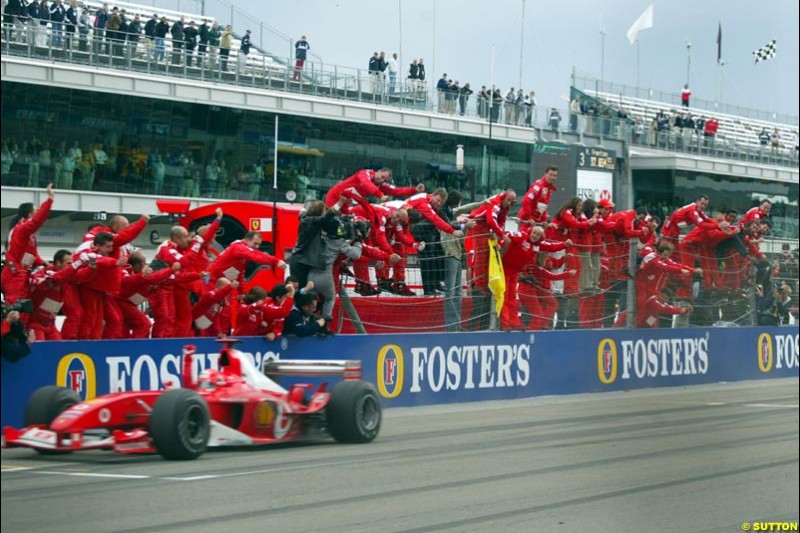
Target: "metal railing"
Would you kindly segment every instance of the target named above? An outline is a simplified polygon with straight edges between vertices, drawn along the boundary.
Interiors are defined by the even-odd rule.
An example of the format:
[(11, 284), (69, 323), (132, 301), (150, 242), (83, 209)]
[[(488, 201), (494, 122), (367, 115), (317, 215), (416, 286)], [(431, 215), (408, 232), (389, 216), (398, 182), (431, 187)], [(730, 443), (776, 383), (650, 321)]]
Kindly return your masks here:
[[(243, 54), (235, 48), (226, 50), (210, 46), (202, 56), (198, 49), (176, 48), (170, 38), (153, 41), (140, 34), (136, 40), (117, 40), (88, 33), (54, 32), (51, 28), (27, 26), (3, 25), (2, 52), (7, 55), (143, 73), (301, 94), (478, 120), (511, 126), (534, 128), (556, 136), (569, 130), (567, 109), (542, 108), (532, 105), (518, 105), (496, 100), (494, 105), (472, 93), (438, 91), (427, 81), (409, 79), (399, 73), (395, 77), (387, 73), (371, 73), (367, 70), (323, 64), (316, 61), (307, 61), (301, 71), (295, 70), (293, 61), (287, 57), (280, 58), (259, 53)], [(607, 119), (608, 124), (595, 131), (614, 139), (626, 139), (629, 133), (622, 122), (616, 119)]]

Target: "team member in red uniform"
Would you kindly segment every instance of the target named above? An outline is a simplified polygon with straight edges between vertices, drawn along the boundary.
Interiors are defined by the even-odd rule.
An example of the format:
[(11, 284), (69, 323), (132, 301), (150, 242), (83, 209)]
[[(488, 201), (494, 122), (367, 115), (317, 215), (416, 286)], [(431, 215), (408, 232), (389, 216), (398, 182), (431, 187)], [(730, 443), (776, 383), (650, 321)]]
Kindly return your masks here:
[(682, 258), (698, 258), (703, 272), (704, 286), (708, 289), (721, 287), (721, 283), (719, 275), (719, 264), (716, 251), (716, 247), (723, 241), (733, 238), (739, 229), (731, 229), (728, 222), (721, 220), (716, 228), (708, 229), (704, 226), (697, 226), (687, 234), (681, 242), (680, 246), (683, 252)]
[(192, 307), (192, 315), (194, 327), (198, 336), (207, 337), (214, 337), (221, 333), (217, 328), (219, 315), (225, 307), (230, 306), (230, 294), (233, 289), (237, 289), (239, 285), (238, 281), (231, 282), (225, 278), (219, 278), (217, 282), (214, 290), (207, 291)]
[(56, 317), (64, 302), (64, 288), (67, 281), (78, 282), (86, 281), (95, 275), (95, 258), (85, 254), (75, 262), (69, 250), (58, 250), (55, 255), (52, 264), (48, 267), (42, 267), (34, 272), (31, 277), (31, 297), (34, 310), (30, 317), (28, 327), (35, 335), (37, 340), (62, 340), (61, 336), (55, 325)]
[(744, 225), (749, 223), (752, 221), (756, 221), (760, 222), (769, 216), (772, 205), (771, 201), (764, 199), (759, 205), (748, 210), (742, 218), (739, 224)]
[(285, 270), (287, 266), (285, 262), (259, 250), (262, 243), (262, 238), (259, 232), (251, 231), (246, 234), (243, 239), (232, 243), (210, 264), (209, 271), (212, 281), (224, 276), (231, 281), (238, 280), (240, 284), (244, 282), (244, 272), (248, 262), (270, 265), (274, 268)]
[[(216, 217), (211, 224), (198, 227), (192, 238), (194, 243), (199, 243), (196, 254), (193, 255), (192, 261), (186, 270), (193, 272), (207, 272), (210, 264), (209, 248), (215, 241), (216, 235), (223, 218), (223, 209), (217, 208), (216, 212)], [(201, 297), (205, 291), (201, 280), (197, 280), (188, 287), (197, 297)]]
[[(390, 256), (397, 254), (398, 258), (393, 264), (394, 283), (402, 286), (394, 288), (405, 288), (405, 259), (407, 255), (406, 246), (413, 246), (414, 240), (408, 231), (408, 213), (402, 206), (402, 202), (389, 202), (383, 205), (370, 204), (362, 199), (357, 199), (359, 205), (352, 209), (352, 213), (370, 223), (370, 229), (367, 240), (368, 245), (378, 248)], [(353, 263), (354, 272), (357, 280), (355, 290), (360, 294), (367, 296), (380, 293), (380, 289), (375, 289), (371, 284), (369, 278), (369, 265), (371, 257), (365, 256), (362, 252), (362, 257)], [(375, 265), (379, 286), (382, 281), (384, 290), (392, 290), (392, 283), (389, 279), (389, 266), (384, 260)]]
[(521, 232), (515, 232), (507, 234), (510, 243), (503, 254), (502, 259), (505, 277), (506, 291), (500, 318), (501, 328), (507, 330), (522, 329), (522, 324), (519, 318), (519, 307), (517, 299), (517, 286), (519, 282), (519, 275), (526, 267), (530, 263), (535, 260), (539, 252), (556, 252), (564, 250), (573, 243), (569, 239), (564, 242), (555, 242), (543, 240), (544, 230), (538, 227), (529, 227)]
[(244, 302), (239, 308), (237, 315), (237, 325), (233, 335), (240, 336), (264, 336), (269, 340), (273, 340), (281, 333), (283, 326), (283, 320), (290, 314), (293, 304), (294, 288), (290, 284), (286, 285), (278, 284), (268, 294), (261, 287), (255, 287), (246, 294)]
[[(639, 306), (637, 306), (637, 313), (636, 328), (659, 328), (659, 318), (664, 314), (681, 315), (691, 313), (693, 307), (689, 306), (678, 306), (669, 304), (666, 294), (662, 293), (650, 296)], [(619, 315), (614, 327), (619, 327), (624, 325), (626, 320), (626, 313), (624, 312)]]
[(558, 176), (558, 168), (554, 166), (548, 166), (542, 178), (533, 183), (522, 199), (519, 214), (518, 214), (520, 221), (526, 221), (534, 223), (545, 223), (547, 220), (547, 211), (550, 201), (552, 192), (557, 190), (555, 183)]
[(635, 210), (630, 210), (615, 212), (607, 218), (609, 230), (606, 236), (606, 246), (612, 271), (618, 281), (629, 279), (628, 267), (631, 239), (637, 238), (644, 242), (647, 238), (649, 230), (645, 224), (645, 220), (648, 214), (646, 209), (640, 207)]
[[(362, 197), (373, 196), (385, 201), (389, 200), (392, 196), (407, 197), (425, 190), (424, 185), (420, 184), (415, 187), (396, 187), (390, 184), (392, 173), (389, 168), (383, 168), (377, 171), (364, 169), (338, 183), (331, 188), (326, 195), (325, 202), (326, 206), (330, 208), (336, 204), (341, 196), (352, 198), (358, 196)], [(342, 212), (348, 212), (345, 205)]]
[(717, 222), (704, 213), (709, 204), (709, 198), (705, 195), (701, 195), (695, 202), (682, 207), (678, 209), (669, 216), (664, 223), (662, 230), (662, 238), (667, 239), (672, 242), (676, 249), (675, 255), (678, 262), (688, 262), (690, 259), (682, 257), (681, 251), (678, 245), (680, 235), (682, 230), (685, 230), (693, 226), (700, 227), (707, 229), (714, 229), (718, 226)]
[[(94, 236), (102, 232), (110, 233), (113, 237), (113, 247), (109, 257), (116, 259), (122, 259), (125, 263), (133, 248), (129, 245), (142, 232), (149, 222), (149, 215), (144, 214), (132, 225), (125, 216), (116, 215), (111, 218), (107, 227), (93, 225), (84, 237), (84, 241), (76, 250), (76, 254), (92, 249)], [(117, 303), (116, 295), (112, 293), (107, 293), (103, 300), (103, 321), (112, 328), (117, 328), (122, 321), (122, 315)], [(71, 338), (77, 321), (79, 329), (86, 322), (87, 318), (83, 316), (85, 311), (83, 308), (75, 309), (67, 305), (64, 311), (68, 318), (62, 330), (63, 338)], [(113, 269), (114, 279), (110, 286), (119, 287), (121, 283), (122, 269)], [(103, 331), (101, 337), (108, 338), (116, 333)], [(88, 317), (88, 321), (97, 320), (96, 317)]]
[(516, 193), (510, 188), (486, 200), (469, 214), (469, 218), (477, 223), (469, 232), (474, 252), (473, 282), (478, 289), (488, 294), (489, 241), (493, 236), (501, 247), (511, 242), (505, 229), (505, 225), (510, 208), (516, 204)]
[(551, 289), (551, 282), (565, 280), (576, 275), (577, 271), (565, 271), (558, 273), (554, 273), (550, 269), (562, 267), (566, 260), (566, 256), (559, 259), (554, 259), (545, 254), (539, 254), (535, 264), (530, 264), (520, 278), (519, 293), (519, 298), (531, 316), (528, 326), (528, 330), (552, 329), (553, 319), (558, 307), (558, 303)]
[(123, 271), (120, 291), (116, 297), (117, 303), (122, 319), (119, 324), (106, 324), (106, 333), (109, 338), (149, 338), (152, 324), (150, 318), (140, 310), (139, 306), (148, 301), (160, 285), (173, 278), (181, 267), (179, 262), (172, 263), (171, 268), (166, 268), (155, 272), (146, 265), (146, 257), (140, 252), (133, 252), (128, 259), (128, 264)]
[[(33, 267), (43, 265), (44, 261), (39, 257), (37, 241), (35, 234), (48, 218), (55, 197), (51, 183), (46, 188), (47, 198), (41, 205), (38, 210), (34, 210), (33, 205), (28, 203), (20, 205), (17, 216), (11, 222), (7, 244), (6, 259), (2, 274), (2, 286), (6, 304), (10, 305), (20, 299), (27, 298), (29, 294), (29, 278)], [(22, 314), (22, 321), (26, 322), (26, 318)]]
[[(578, 197), (573, 197), (565, 203), (559, 211), (552, 219), (546, 231), (547, 240), (559, 242), (564, 242), (568, 237), (578, 245), (578, 251), (586, 253), (588, 241), (592, 238), (589, 229), (597, 223), (597, 218), (593, 216), (587, 219), (583, 213), (583, 200)], [(576, 296), (581, 290), (578, 278), (570, 277), (564, 282), (563, 294), (567, 296)], [(566, 261), (566, 269), (582, 272), (581, 260), (579, 256), (574, 255)]]
[(692, 274), (702, 274), (702, 269), (682, 264), (671, 259), (675, 247), (669, 240), (662, 240), (655, 249), (650, 248), (644, 256), (641, 264), (636, 274), (636, 289), (637, 313), (644, 308), (644, 304), (651, 296), (660, 294), (673, 276), (685, 283), (690, 283)]
[[(103, 257), (97, 257), (96, 274), (90, 279), (78, 285), (78, 289), (83, 315), (78, 334), (78, 338), (96, 340), (102, 338), (106, 318), (104, 310), (104, 299), (113, 297), (121, 289), (121, 266), (126, 262), (126, 257), (120, 255), (118, 259), (114, 258), (115, 247), (113, 234), (106, 232), (101, 232), (95, 235), (91, 252)], [(119, 316), (108, 317), (108, 320), (120, 320)]]

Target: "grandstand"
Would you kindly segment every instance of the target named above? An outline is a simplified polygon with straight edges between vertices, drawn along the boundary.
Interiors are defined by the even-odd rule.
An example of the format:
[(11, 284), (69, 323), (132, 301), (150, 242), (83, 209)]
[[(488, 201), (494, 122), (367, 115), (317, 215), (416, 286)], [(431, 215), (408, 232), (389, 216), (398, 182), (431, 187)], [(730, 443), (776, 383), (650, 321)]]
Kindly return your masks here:
[[(600, 89), (600, 84), (586, 78), (578, 79), (573, 78), (573, 95), (580, 94), (617, 110), (623, 110), (633, 123), (641, 124), (642, 135), (632, 135), (632, 143), (675, 151), (690, 151), (735, 159), (742, 159), (789, 166), (797, 166), (797, 144), (798, 126), (797, 117), (783, 117), (786, 121), (767, 120), (761, 117), (778, 116), (764, 111), (755, 111), (740, 115), (710, 110), (710, 106), (686, 108), (674, 103), (680, 101), (680, 94), (665, 93), (661, 100), (646, 99), (629, 95), (624, 92), (615, 93)], [(665, 132), (655, 132), (655, 122), (659, 113), (665, 113), (668, 118), (692, 116), (694, 120), (716, 119), (720, 125), (715, 138), (706, 139), (701, 131), (692, 131), (687, 128), (671, 128)], [(774, 152), (770, 146), (761, 146), (759, 135), (763, 128), (770, 134), (777, 129), (780, 135), (780, 148)], [(756, 115), (757, 119), (746, 115)]]

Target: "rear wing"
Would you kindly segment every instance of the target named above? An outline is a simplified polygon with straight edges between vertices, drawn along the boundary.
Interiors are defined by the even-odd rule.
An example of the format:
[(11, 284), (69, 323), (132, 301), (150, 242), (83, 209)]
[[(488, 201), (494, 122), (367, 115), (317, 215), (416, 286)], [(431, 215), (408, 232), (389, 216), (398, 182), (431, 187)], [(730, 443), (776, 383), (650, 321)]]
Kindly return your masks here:
[(265, 362), (263, 367), (265, 375), (270, 377), (277, 376), (293, 376), (316, 377), (341, 376), (345, 381), (358, 380), (362, 379), (362, 373), (361, 362), (356, 360), (278, 360)]

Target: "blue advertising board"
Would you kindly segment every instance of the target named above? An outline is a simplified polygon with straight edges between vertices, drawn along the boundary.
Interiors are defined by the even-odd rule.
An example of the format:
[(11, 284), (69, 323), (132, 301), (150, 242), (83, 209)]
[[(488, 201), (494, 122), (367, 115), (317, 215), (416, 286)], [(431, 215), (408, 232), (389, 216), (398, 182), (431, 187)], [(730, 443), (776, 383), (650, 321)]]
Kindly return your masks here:
[[(257, 338), (247, 338), (237, 347), (252, 358), (259, 368), (268, 359), (356, 359), (362, 361), (363, 378), (375, 384), (387, 407), (421, 405), (700, 384), (718, 382), (798, 376), (798, 334), (796, 328), (711, 328), (639, 330), (593, 330), (530, 332), (483, 332), (479, 333), (350, 335), (307, 339), (286, 338), (270, 342)], [(15, 364), (2, 360), (2, 425), (21, 426), (27, 397), (40, 386), (56, 384), (74, 389), (84, 400), (115, 391), (156, 389), (179, 384), (182, 348), (187, 342), (197, 345), (197, 369), (217, 366), (220, 345), (212, 339), (167, 339), (159, 340), (34, 342), (31, 354)]]

